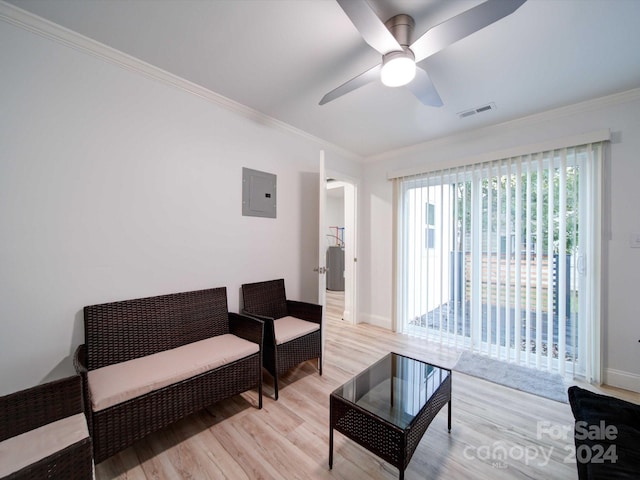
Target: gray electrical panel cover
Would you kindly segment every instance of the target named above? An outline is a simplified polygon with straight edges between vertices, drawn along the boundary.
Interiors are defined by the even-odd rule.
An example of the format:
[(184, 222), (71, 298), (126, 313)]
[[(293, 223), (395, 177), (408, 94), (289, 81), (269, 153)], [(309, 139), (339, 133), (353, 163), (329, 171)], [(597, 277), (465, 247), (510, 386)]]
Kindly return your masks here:
[(276, 218), (276, 183), (277, 179), (276, 175), (243, 167), (243, 182), (242, 205), (242, 212), (243, 216), (253, 216), (271, 218)]

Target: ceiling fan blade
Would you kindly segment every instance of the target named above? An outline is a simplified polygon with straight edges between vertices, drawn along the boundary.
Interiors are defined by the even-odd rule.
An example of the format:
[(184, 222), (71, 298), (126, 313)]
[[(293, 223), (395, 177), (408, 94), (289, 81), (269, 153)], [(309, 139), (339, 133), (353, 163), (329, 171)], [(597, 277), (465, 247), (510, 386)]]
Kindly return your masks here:
[(440, 51), (459, 40), (509, 15), (519, 8), (527, 0), (489, 0), (464, 12), (430, 29), (413, 43), (410, 48), (414, 52), (416, 63)]
[(406, 85), (412, 92), (423, 104), (435, 107), (440, 107), (444, 105), (436, 89), (426, 71), (420, 67), (416, 67), (416, 75), (412, 82)]
[(384, 24), (370, 7), (366, 0), (337, 0), (337, 2), (346, 14), (367, 43), (376, 50), (383, 55), (392, 51), (402, 51), (402, 48), (398, 42)]
[(380, 77), (380, 71), (383, 64), (379, 64), (374, 67), (353, 78), (325, 95), (320, 101), (318, 105), (323, 105), (343, 95), (374, 81), (378, 80)]

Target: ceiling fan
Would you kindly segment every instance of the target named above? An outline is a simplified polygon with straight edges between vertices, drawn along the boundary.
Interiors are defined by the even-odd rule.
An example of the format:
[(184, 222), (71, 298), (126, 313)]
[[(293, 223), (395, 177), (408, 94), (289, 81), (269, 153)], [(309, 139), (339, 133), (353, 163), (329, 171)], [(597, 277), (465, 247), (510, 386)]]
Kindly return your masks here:
[(318, 103), (323, 105), (341, 96), (380, 78), (384, 85), (394, 87), (406, 85), (423, 104), (440, 108), (443, 103), (435, 87), (425, 70), (416, 64), (461, 39), (509, 15), (519, 8), (527, 0), (489, 0), (447, 20), (429, 29), (419, 38), (412, 42), (412, 36), (415, 23), (411, 16), (404, 14), (397, 15), (384, 22), (376, 15), (366, 0), (337, 0), (337, 2), (361, 34), (365, 41), (382, 55), (382, 62), (350, 80), (328, 93)]

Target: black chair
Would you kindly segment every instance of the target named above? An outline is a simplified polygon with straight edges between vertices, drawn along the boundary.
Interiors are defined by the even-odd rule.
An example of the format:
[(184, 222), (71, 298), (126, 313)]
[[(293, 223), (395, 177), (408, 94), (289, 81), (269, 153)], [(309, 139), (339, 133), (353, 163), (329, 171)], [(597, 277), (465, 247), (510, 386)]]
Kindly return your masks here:
[(599, 480), (636, 479), (640, 478), (640, 406), (620, 399), (592, 392), (573, 385), (568, 390), (568, 398), (575, 420), (574, 441), (575, 441), (578, 476), (580, 480)]
[(300, 363), (317, 358), (319, 374), (322, 375), (322, 352), (321, 347), (322, 325), (322, 305), (289, 300), (286, 299), (284, 279), (279, 279), (242, 285), (243, 313), (264, 320), (264, 332), (263, 365), (274, 379), (275, 399), (278, 400), (278, 376), (284, 373)]
[[(77, 375), (42, 384), (0, 397), (0, 442), (8, 441), (28, 432), (39, 435), (37, 430), (83, 414), (83, 394), (81, 378)], [(46, 454), (32, 463), (24, 465), (16, 470), (10, 469), (10, 473), (5, 475), (5, 468), (0, 469), (0, 478), (13, 480), (44, 479), (89, 480), (93, 478), (92, 444), (87, 427), (84, 436), (79, 429), (76, 441), (68, 444), (57, 442), (57, 449), (48, 449)], [(47, 437), (55, 438), (56, 429), (49, 431)], [(4, 454), (11, 455), (11, 448), (7, 449), (2, 448)], [(81, 424), (86, 426), (86, 418), (82, 415)], [(12, 448), (18, 448), (15, 444)]]

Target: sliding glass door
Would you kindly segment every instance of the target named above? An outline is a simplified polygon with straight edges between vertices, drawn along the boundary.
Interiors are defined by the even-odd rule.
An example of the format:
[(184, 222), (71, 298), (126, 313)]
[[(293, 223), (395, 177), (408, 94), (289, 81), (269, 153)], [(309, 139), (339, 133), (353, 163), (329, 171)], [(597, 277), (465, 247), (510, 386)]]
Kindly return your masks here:
[(499, 359), (557, 372), (585, 375), (593, 369), (599, 355), (597, 336), (599, 317), (593, 297), (599, 290), (599, 252), (600, 144), (540, 153), (397, 179), (398, 206), (397, 269), (398, 326), (402, 332), (478, 352)]

